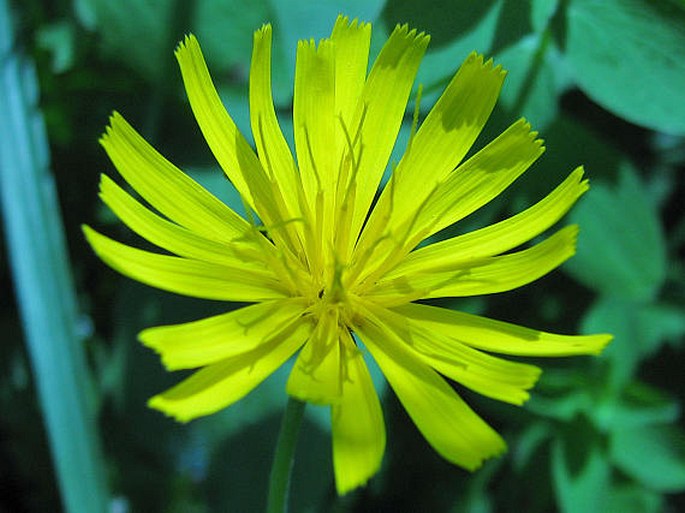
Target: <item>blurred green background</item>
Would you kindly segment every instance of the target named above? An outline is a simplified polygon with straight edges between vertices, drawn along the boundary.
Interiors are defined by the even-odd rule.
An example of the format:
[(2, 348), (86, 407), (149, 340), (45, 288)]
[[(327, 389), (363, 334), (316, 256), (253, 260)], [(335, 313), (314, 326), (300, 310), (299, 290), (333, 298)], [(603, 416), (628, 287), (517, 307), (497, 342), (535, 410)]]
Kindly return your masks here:
[[(261, 511), (264, 507), (267, 476), (285, 398), (286, 369), (277, 373), (243, 401), (216, 415), (182, 426), (145, 407), (146, 399), (183, 377), (165, 372), (154, 354), (136, 343), (136, 332), (150, 325), (188, 321), (226, 310), (228, 305), (176, 297), (122, 278), (95, 258), (78, 228), (85, 221), (124, 241), (137, 243), (96, 198), (99, 173), (115, 173), (97, 142), (112, 110), (118, 110), (166, 156), (238, 210), (240, 200), (219, 171), (192, 118), (172, 53), (176, 44), (188, 31), (197, 34), (226, 106), (248, 136), (247, 83), (253, 31), (269, 20), (274, 26), (274, 98), (288, 135), (296, 40), (327, 36), (339, 11), (373, 23), (372, 58), (398, 21), (428, 32), (433, 38), (417, 79), (424, 87), (420, 113), (424, 116), (463, 59), (473, 49), (492, 57), (510, 71), (500, 101), (479, 145), (524, 115), (547, 142), (547, 153), (504, 197), (453, 229), (458, 233), (498, 219), (540, 199), (577, 165), (584, 164), (593, 187), (568, 217), (582, 226), (577, 256), (552, 275), (518, 291), (447, 305), (536, 328), (566, 333), (613, 332), (616, 339), (601, 357), (542, 361), (544, 375), (525, 408), (502, 405), (463, 390), (466, 399), (507, 438), (510, 452), (471, 475), (443, 461), (427, 446), (390, 391), (383, 394), (389, 445), (381, 472), (365, 488), (339, 499), (333, 487), (327, 410), (309, 407), (298, 449), (291, 496), (293, 512), (578, 512), (656, 513), (685, 511), (685, 424), (681, 411), (685, 393), (685, 269), (682, 258), (685, 239), (685, 5), (682, 0), (431, 0), (308, 1), (304, 0), (128, 0), (0, 1), (0, 122), (3, 223), (0, 251), (0, 413), (0, 513), (40, 512), (83, 511), (196, 513)], [(411, 111), (392, 158), (399, 160), (409, 133)], [(60, 485), (69, 498), (61, 502)]]

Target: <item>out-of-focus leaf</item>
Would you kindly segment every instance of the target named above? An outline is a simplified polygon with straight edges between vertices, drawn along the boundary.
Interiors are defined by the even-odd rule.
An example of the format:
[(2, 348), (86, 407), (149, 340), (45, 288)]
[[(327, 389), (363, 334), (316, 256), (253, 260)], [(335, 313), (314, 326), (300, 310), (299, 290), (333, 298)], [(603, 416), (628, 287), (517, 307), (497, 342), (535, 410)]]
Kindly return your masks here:
[(618, 430), (613, 433), (610, 442), (610, 456), (615, 465), (627, 474), (648, 488), (663, 493), (672, 493), (682, 491), (685, 487), (685, 433), (680, 429), (670, 426), (645, 426)]
[[(249, 143), (254, 147), (254, 140), (251, 128), (249, 112), (248, 87), (242, 87), (219, 87), (218, 91), (223, 104), (227, 109), (236, 125)], [(292, 94), (292, 84), (288, 84), (290, 94)]]
[(75, 51), (75, 40), (76, 36), (74, 24), (66, 20), (62, 20), (49, 25), (42, 26), (36, 35), (38, 46), (47, 51), (52, 55), (51, 64), (52, 72), (57, 73), (62, 73), (70, 69), (74, 63)]
[(536, 34), (531, 34), (497, 55), (497, 60), (508, 72), (507, 78), (501, 94), (501, 102), (515, 117), (524, 116), (536, 130), (543, 130), (557, 115), (557, 82), (554, 76), (555, 70), (558, 66), (555, 59), (553, 49), (542, 40), (547, 36)]
[(202, 45), (203, 52), (211, 68), (216, 72), (232, 72), (240, 74), (246, 80), (249, 70), (254, 31), (260, 28), (262, 24), (272, 21), (273, 15), (268, 0), (251, 1), (248, 8), (244, 3), (238, 0), (198, 0), (196, 9), (194, 23), (194, 31)]
[(97, 17), (95, 5), (96, 0), (74, 0), (73, 3), (75, 13), (78, 20), (85, 29), (89, 30), (94, 30), (97, 23)]
[(608, 495), (608, 499), (605, 511), (609, 512), (624, 513), (656, 513), (664, 511), (663, 506), (664, 501), (661, 495), (650, 490), (644, 488), (635, 483), (614, 487)]
[[(544, 140), (546, 151), (530, 170), (518, 179), (511, 192), (515, 199), (508, 205), (508, 212), (515, 213), (545, 196), (552, 190), (577, 166), (584, 165), (592, 187), (594, 183), (603, 180), (614, 179), (618, 173), (618, 167), (624, 158), (619, 151), (605, 140), (602, 136), (561, 111), (546, 128), (540, 131), (539, 137)], [(560, 92), (564, 87), (563, 78), (564, 71), (554, 70), (556, 78), (560, 80), (555, 89)], [(507, 113), (503, 122), (511, 123), (512, 116), (517, 116), (515, 112)], [(500, 131), (492, 131), (489, 136), (495, 138)], [(584, 237), (584, 230), (582, 225), (580, 238)], [(574, 259), (573, 257), (564, 267), (568, 266)], [(506, 80), (504, 88), (509, 88)], [(533, 129), (539, 128), (533, 123)], [(557, 52), (553, 47), (550, 52)], [(490, 130), (487, 124), (485, 130)]]
[(682, 57), (685, 53), (685, 9), (668, 0), (574, 0), (568, 3), (566, 54), (573, 69), (576, 81), (584, 92), (604, 108), (634, 123), (659, 131), (675, 134), (685, 134), (685, 61)]
[(494, 500), (488, 492), (489, 486), (496, 472), (500, 466), (498, 461), (489, 461), (476, 473), (472, 477), (467, 483), (467, 488), (460, 494), (460, 498), (455, 505), (450, 511), (450, 513), (493, 513), (495, 510)]
[(171, 295), (117, 275), (112, 271), (103, 267), (102, 271), (114, 280), (116, 293), (112, 310), (107, 312), (113, 327), (108, 349), (110, 356), (99, 369), (100, 381), (107, 396), (104, 425), (108, 427), (107, 438), (108, 448), (116, 455), (120, 466), (115, 469), (122, 473), (115, 475), (118, 491), (126, 497), (133, 511), (152, 511), (165, 508), (171, 502), (172, 476), (177, 475), (179, 465), (174, 465), (178, 453), (184, 453), (187, 431), (184, 426), (147, 407), (148, 398), (180, 381), (181, 377), (165, 371), (155, 353), (138, 342), (136, 335), (142, 328), (154, 325), (192, 320), (203, 315), (201, 302)]
[[(384, 7), (385, 0), (351, 0), (341, 3), (335, 0), (321, 0), (314, 2), (307, 0), (267, 0), (274, 17), (274, 46), (276, 51), (274, 57), (274, 81), (276, 92), (282, 93), (274, 97), (276, 104), (285, 105), (284, 94), (286, 99), (290, 97), (286, 93), (292, 94), (297, 43), (301, 39), (318, 41), (319, 39), (329, 37), (337, 16), (341, 14), (348, 16), (351, 20), (355, 18), (365, 22), (375, 22)], [(283, 92), (279, 91), (278, 83), (287, 84), (289, 89)], [(374, 34), (383, 31), (374, 24), (373, 29)]]
[(595, 402), (591, 392), (597, 387), (586, 375), (576, 372), (550, 371), (542, 374), (538, 387), (538, 393), (534, 393), (526, 404), (526, 408), (535, 413), (542, 416), (566, 422), (572, 421), (579, 413), (588, 413), (594, 408)]
[(546, 29), (550, 20), (558, 8), (559, 0), (531, 0), (531, 23), (535, 32), (540, 33)]
[(512, 457), (514, 468), (520, 471), (528, 464), (536, 450), (539, 448), (541, 444), (550, 438), (551, 434), (550, 424), (547, 422), (537, 421), (529, 424), (512, 445)]
[[(422, 109), (431, 107), (438, 96), (466, 57), (473, 51), (487, 55), (492, 49), (497, 31), (499, 17), (502, 10), (503, 0), (485, 2), (460, 3), (448, 2), (451, 7), (443, 9), (443, 22), (457, 23), (449, 31), (450, 38), (439, 45), (435, 43), (431, 26), (421, 26), (421, 17), (417, 15), (418, 25), (409, 17), (401, 19), (389, 19), (390, 6), (383, 17), (391, 28), (395, 23), (409, 22), (411, 26), (416, 26), (420, 29), (428, 31), (432, 39), (417, 75), (417, 83), (424, 85), (424, 97), (422, 103)], [(425, 4), (417, 2), (406, 2), (405, 5), (411, 6), (415, 12), (425, 9)], [(445, 14), (459, 12), (458, 16), (449, 16)]]
[[(632, 382), (636, 359), (629, 355), (635, 348), (627, 346), (621, 348), (622, 353), (610, 357), (609, 386), (588, 380), (583, 374), (576, 372), (549, 371), (543, 374), (538, 393), (534, 394), (525, 407), (539, 415), (567, 423), (572, 421), (580, 414), (585, 415), (599, 431), (605, 432), (676, 421), (681, 409), (676, 401), (658, 390), (637, 382)], [(545, 432), (541, 427), (540, 431), (526, 432), (520, 445), (523, 459), (531, 452), (528, 447), (534, 447)], [(620, 360), (620, 354), (625, 354), (626, 364)], [(613, 343), (620, 344), (620, 338)]]
[(383, 13), (383, 18), (390, 27), (399, 24), (407, 23), (413, 28), (430, 34), (431, 40), (431, 47), (436, 50), (442, 47), (452, 45), (455, 40), (460, 40), (477, 31), (484, 18), (488, 16), (495, 4), (500, 4), (499, 0), (489, 0), (478, 2), (465, 2), (457, 0), (436, 0), (424, 3), (398, 0), (388, 0)]
[(676, 421), (680, 412), (680, 406), (676, 400), (667, 396), (659, 390), (642, 383), (634, 382), (629, 385), (616, 403), (612, 424), (616, 430), (656, 424), (662, 424)]
[(561, 513), (586, 513), (592, 511), (607, 511), (604, 507), (607, 491), (610, 485), (611, 471), (609, 464), (597, 440), (593, 436), (591, 430), (583, 429), (584, 423), (577, 423), (566, 438), (556, 439), (552, 446), (552, 472), (558, 506)]
[[(323, 0), (316, 2), (305, 0), (268, 0), (276, 17), (280, 40), (284, 43), (284, 47), (294, 50), (297, 46), (297, 41), (301, 39), (312, 39), (316, 40), (329, 36), (336, 18), (340, 14), (347, 15), (351, 20), (356, 18), (361, 21), (372, 22), (379, 16), (385, 4), (385, 0), (353, 0), (346, 2), (342, 5), (336, 0)], [(295, 58), (294, 53), (292, 59), (293, 64)]]
[(664, 343), (672, 343), (673, 345), (683, 342), (683, 336), (685, 333), (685, 311), (681, 308), (667, 304), (656, 303), (645, 306), (640, 313), (640, 319), (644, 341), (643, 345), (649, 355), (655, 351)]
[(245, 203), (241, 199), (240, 194), (234, 186), (219, 167), (200, 168), (195, 167), (191, 168), (183, 168), (186, 173), (210, 192), (246, 219)]
[(638, 313), (641, 305), (628, 301), (617, 299), (604, 298), (599, 300), (586, 311), (581, 328), (583, 333), (592, 333), (599, 329), (603, 332), (613, 333), (614, 338), (611, 343), (603, 352), (600, 358), (608, 364), (609, 383), (613, 390), (617, 391), (631, 381), (642, 356), (643, 352), (640, 346), (643, 341), (639, 332)]
[(173, 61), (174, 37), (171, 33), (175, 2), (171, 1), (122, 0), (114, 2), (107, 0), (93, 0), (97, 23), (97, 31), (100, 35), (103, 53), (126, 64), (152, 82), (157, 82), (161, 79), (160, 74), (170, 66), (160, 66), (160, 59), (164, 58)]
[[(268, 0), (251, 1), (248, 8), (241, 0), (197, 0), (193, 25), (193, 30), (199, 41), (211, 72), (215, 79), (229, 78), (233, 82), (247, 84), (249, 73), (253, 41), (253, 33), (266, 23), (275, 21), (275, 14)], [(277, 105), (289, 100), (292, 96), (292, 82), (282, 80), (284, 59), (280, 52), (280, 45), (273, 50), (272, 57), (274, 100)], [(247, 105), (247, 88), (242, 93), (242, 102)], [(277, 26), (274, 31), (276, 39), (281, 29)], [(291, 46), (290, 51), (294, 54), (296, 46)], [(246, 136), (250, 132), (242, 131)], [(241, 130), (246, 128), (239, 124)]]
[(564, 268), (585, 285), (607, 296), (638, 301), (647, 301), (653, 298), (663, 284), (666, 272), (665, 242), (658, 216), (637, 175), (629, 165), (623, 165), (618, 186), (613, 188), (594, 181), (591, 189), (571, 212), (571, 220), (581, 226), (576, 255)]
[(610, 363), (609, 375), (612, 385), (619, 389), (631, 381), (640, 362), (657, 351), (663, 343), (679, 338), (685, 329), (685, 313), (676, 308), (659, 304), (645, 304), (606, 297), (599, 300), (586, 312), (582, 322), (582, 331), (586, 333), (607, 332), (614, 334), (614, 339), (600, 357)]

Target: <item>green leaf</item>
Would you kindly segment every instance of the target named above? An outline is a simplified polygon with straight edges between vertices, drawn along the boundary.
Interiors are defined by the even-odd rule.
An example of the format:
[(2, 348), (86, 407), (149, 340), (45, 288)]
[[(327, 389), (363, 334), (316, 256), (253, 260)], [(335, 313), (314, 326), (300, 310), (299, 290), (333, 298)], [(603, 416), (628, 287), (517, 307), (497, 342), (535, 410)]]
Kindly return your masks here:
[(569, 3), (567, 18), (566, 54), (580, 88), (591, 98), (609, 111), (638, 125), (672, 134), (685, 134), (685, 61), (682, 57), (685, 53), (685, 9), (667, 0), (574, 0)]
[(586, 333), (609, 332), (615, 337), (600, 357), (602, 362), (606, 362), (608, 366), (608, 383), (612, 390), (616, 393), (632, 380), (641, 359), (642, 353), (640, 346), (642, 340), (639, 332), (637, 314), (641, 306), (632, 302), (602, 297), (587, 310), (581, 324), (581, 332)]
[(508, 72), (506, 81), (501, 94), (501, 102), (514, 117), (524, 116), (536, 130), (542, 130), (553, 121), (557, 114), (557, 82), (555, 78), (555, 70), (559, 67), (557, 63), (558, 59), (557, 53), (549, 46), (546, 35), (530, 34), (497, 55), (497, 62), (503, 66)]
[(610, 456), (615, 465), (627, 474), (648, 488), (663, 493), (672, 493), (679, 492), (685, 489), (685, 432), (673, 426), (659, 425), (616, 430), (613, 434), (610, 441)]
[(563, 513), (581, 513), (607, 511), (604, 507), (607, 491), (610, 485), (611, 471), (608, 460), (603, 453), (596, 436), (585, 423), (577, 422), (569, 431), (566, 437), (555, 440), (552, 446), (552, 473), (559, 510)]
[[(424, 86), (424, 96), (422, 100), (422, 108), (430, 107), (455, 73), (463, 60), (474, 50), (487, 55), (494, 46), (503, 0), (484, 2), (461, 3), (458, 17), (443, 15), (449, 8), (438, 9), (438, 15), (442, 15), (442, 29), (426, 20), (420, 12), (426, 9), (426, 4), (418, 2), (394, 2), (388, 5), (383, 17), (391, 28), (396, 23), (408, 22), (421, 30), (426, 30), (431, 36), (431, 41), (418, 73), (416, 81)], [(390, 9), (395, 5), (405, 5), (405, 10)]]
[(660, 494), (643, 488), (637, 484), (632, 483), (630, 484), (614, 487), (608, 495), (608, 500), (605, 512), (633, 513), (658, 513), (663, 511), (664, 500)]
[(245, 205), (241, 198), (239, 193), (235, 187), (226, 177), (226, 176), (220, 168), (216, 167), (200, 168), (202, 167), (185, 167), (184, 170), (192, 179), (196, 181), (211, 193), (222, 201), (232, 209), (243, 217), (247, 219)]
[[(267, 0), (273, 15), (274, 32), (273, 81), (275, 90), (274, 101), (278, 106), (286, 106), (287, 102), (292, 96), (292, 85), (294, 81), (294, 73), (297, 43), (300, 40), (319, 39), (329, 37), (337, 16), (341, 14), (366, 22), (375, 22), (384, 7), (385, 0), (349, 0), (343, 3), (336, 0), (321, 0), (314, 2), (310, 0)], [(374, 34), (382, 33), (382, 28), (374, 24), (373, 29)], [(287, 84), (287, 91), (280, 91), (280, 84)]]
[(644, 304), (605, 296), (601, 298), (587, 310), (582, 321), (582, 332), (587, 333), (607, 332), (615, 335), (612, 343), (605, 349), (600, 358), (609, 364), (609, 381), (617, 391), (631, 381), (636, 372), (638, 366), (643, 360), (652, 355), (668, 340), (679, 340), (685, 330), (685, 312), (678, 308), (660, 304)]
[(71, 69), (74, 63), (75, 56), (76, 34), (75, 26), (70, 21), (62, 20), (51, 24), (42, 26), (37, 33), (37, 43), (39, 47), (47, 51), (51, 54), (51, 71), (57, 74), (65, 72)]
[(531, 5), (531, 23), (535, 31), (539, 33), (544, 31), (547, 27), (551, 18), (553, 17), (559, 6), (559, 0), (532, 0)]
[(473, 474), (469, 480), (465, 483), (466, 487), (461, 491), (459, 499), (449, 512), (451, 513), (493, 513), (495, 510), (495, 503), (494, 499), (488, 491), (492, 485), (492, 480), (500, 466), (498, 461), (489, 461), (478, 472)]
[(511, 445), (513, 466), (519, 472), (524, 469), (540, 446), (552, 436), (551, 424), (547, 422), (537, 421), (529, 424)]
[[(494, 39), (494, 27), (485, 30), (483, 24), (489, 25), (486, 21), (494, 12), (499, 14), (502, 2), (498, 0), (489, 0), (477, 2), (455, 2), (451, 0), (437, 0), (430, 2), (416, 2), (389, 0), (383, 12), (383, 18), (390, 28), (399, 23), (407, 23), (413, 28), (430, 34), (431, 38), (430, 48), (436, 51), (440, 48), (452, 46), (458, 41), (462, 42), (479, 34), (479, 46), (467, 49), (466, 54), (475, 49), (486, 52), (491, 46)], [(446, 15), (457, 8), (460, 16), (452, 16)], [(480, 47), (487, 42), (487, 48)]]
[(526, 404), (526, 408), (541, 416), (556, 419), (567, 423), (577, 417), (579, 413), (590, 413), (596, 404), (592, 394), (597, 388), (597, 384), (585, 374), (575, 371), (551, 370), (542, 374), (538, 387), (538, 392), (533, 394)]
[(173, 37), (181, 37), (171, 33), (175, 2), (169, 1), (121, 0), (114, 2), (107, 0), (92, 0), (97, 25), (96, 29), (100, 36), (103, 53), (107, 56), (120, 61), (139, 73), (149, 81), (154, 83), (161, 80), (163, 72), (172, 67), (175, 42)]
[(612, 423), (615, 430), (619, 431), (624, 429), (673, 422), (677, 421), (680, 411), (680, 404), (674, 399), (666, 395), (661, 391), (646, 384), (635, 382), (629, 385), (616, 403)]
[[(243, 85), (248, 83), (253, 41), (253, 33), (265, 23), (277, 21), (276, 13), (268, 0), (251, 1), (247, 9), (241, 0), (198, 0), (193, 23), (193, 30), (201, 44), (210, 72), (219, 85), (237, 83)], [(272, 84), (274, 101), (277, 106), (289, 103), (292, 98), (292, 75), (288, 76), (288, 62), (294, 63), (296, 46), (284, 47), (280, 43), (281, 28), (277, 25), (275, 29), (275, 42), (272, 51)], [(220, 87), (222, 99), (244, 135), (250, 137), (250, 127), (247, 115), (247, 86), (238, 93)], [(244, 109), (247, 124), (242, 124), (235, 117), (235, 109)], [(226, 96), (230, 96), (233, 102), (226, 102)], [(332, 26), (333, 18), (327, 22)]]
[(655, 303), (655, 304), (646, 305), (640, 312), (640, 320), (644, 339), (643, 346), (647, 354), (651, 354), (657, 350), (664, 343), (679, 344), (683, 342), (683, 335), (685, 335), (685, 312), (682, 308), (668, 304)]
[(644, 186), (633, 169), (625, 163), (622, 167), (618, 186), (612, 187), (594, 181), (591, 189), (571, 212), (571, 220), (581, 226), (576, 255), (563, 268), (585, 285), (604, 295), (639, 301), (647, 301), (653, 298), (662, 286), (666, 273), (666, 251), (664, 237), (656, 209), (644, 191)]
[(95, 2), (98, 0), (74, 0), (73, 3), (74, 14), (83, 27), (88, 30), (91, 31), (95, 29), (97, 22), (97, 16), (95, 8)]
[(232, 73), (245, 81), (249, 71), (253, 40), (253, 32), (260, 28), (262, 24), (270, 21), (274, 18), (268, 0), (251, 1), (247, 9), (241, 0), (198, 0), (193, 25), (193, 30), (201, 44), (203, 52), (210, 68), (214, 73)]

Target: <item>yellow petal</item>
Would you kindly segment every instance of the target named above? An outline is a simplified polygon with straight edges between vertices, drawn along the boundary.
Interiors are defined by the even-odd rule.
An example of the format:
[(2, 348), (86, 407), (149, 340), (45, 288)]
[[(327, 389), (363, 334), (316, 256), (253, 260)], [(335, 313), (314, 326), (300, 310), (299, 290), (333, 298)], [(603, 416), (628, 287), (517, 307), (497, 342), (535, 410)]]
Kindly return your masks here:
[(299, 203), (302, 193), (299, 175), (289, 147), (283, 135), (274, 109), (271, 80), (271, 54), (272, 34), (271, 25), (266, 24), (254, 34), (254, 44), (250, 70), (249, 91), (250, 114), (251, 126), (259, 157), (263, 167), (277, 182), (290, 216), (294, 218), (302, 215)]
[(177, 48), (176, 57), (180, 67), (186, 91), (192, 109), (203, 135), (219, 163), (237, 189), (250, 206), (255, 207), (250, 178), (262, 175), (263, 171), (255, 155), (226, 110), (212, 81), (198, 42), (194, 35), (189, 35)]
[(423, 273), (419, 270), (399, 277), (380, 281), (370, 294), (374, 301), (385, 306), (395, 306), (411, 300), (427, 298), (473, 296), (501, 292), (520, 287), (540, 278), (560, 265), (574, 254), (578, 228), (574, 225), (560, 230), (542, 242), (530, 248), (510, 254), (482, 259), (469, 264), (457, 265), (453, 268), (436, 272)]
[[(415, 198), (407, 194), (401, 202), (393, 191), (394, 183), (385, 188), (393, 206), (388, 212), (382, 227), (375, 228), (371, 223), (364, 233), (367, 237), (361, 241), (358, 250), (363, 252), (373, 240), (368, 237), (377, 237), (373, 250), (375, 264), (361, 271), (359, 279), (372, 283), (395, 267), (405, 256), (425, 238), (468, 215), (494, 198), (523, 173), (542, 152), (541, 141), (535, 139), (536, 133), (530, 131), (530, 126), (522, 120), (513, 125), (487, 146), (459, 167), (431, 190), (428, 196), (419, 195)], [(378, 220), (383, 216), (384, 206), (379, 204), (379, 213), (375, 209), (373, 214)]]
[(406, 349), (404, 341), (382, 321), (382, 309), (375, 309), (375, 313), (371, 313), (353, 327), (368, 348), (405, 409), (428, 442), (446, 460), (469, 470), (478, 469), (483, 460), (501, 453), (507, 448), (501, 437), (477, 415), (437, 373)]
[(88, 241), (98, 256), (111, 267), (121, 273), (140, 282), (165, 290), (192, 297), (233, 301), (259, 301), (283, 297), (287, 294), (281, 289), (279, 281), (268, 271), (256, 270), (246, 266), (242, 268), (153, 253), (127, 246), (102, 235), (85, 225), (83, 231)]
[(268, 340), (250, 352), (218, 362), (198, 371), (188, 378), (172, 388), (150, 399), (148, 405), (175, 418), (180, 421), (185, 422), (197, 417), (213, 413), (228, 406), (245, 396), (285, 362), (311, 335), (312, 327), (309, 321), (304, 320), (276, 333)]
[(500, 66), (494, 67), (491, 60), (484, 64), (483, 57), (473, 52), (464, 62), (417, 132), (392, 177), (394, 183), (384, 191), (384, 201), (392, 201), (394, 206), (390, 223), (392, 228), (411, 216), (414, 211), (431, 193), (460, 163), (480, 133), (493, 109), (506, 74)]
[[(334, 206), (334, 190), (337, 180), (337, 164), (336, 157), (339, 151), (336, 147), (335, 128), (335, 56), (332, 41), (323, 39), (317, 46), (313, 40), (299, 42), (297, 49), (293, 106), (294, 137), (299, 169), (303, 185), (310, 209), (317, 217), (324, 218), (324, 223), (331, 223), (331, 217)], [(323, 194), (324, 201), (321, 205), (324, 211), (319, 211), (316, 198), (319, 193)]]
[(337, 493), (342, 495), (367, 482), (379, 470), (384, 452), (386, 439), (384, 422), (380, 403), (366, 365), (360, 352), (354, 345), (348, 333), (348, 342), (342, 346), (345, 375), (341, 400), (331, 407), (333, 446), (333, 460)]
[(261, 219), (270, 230), (271, 237), (278, 240), (282, 237), (288, 247), (295, 249), (294, 241), (288, 238), (291, 234), (286, 230), (279, 229), (292, 219), (287, 212), (276, 181), (269, 178), (264, 171), (260, 162), (249, 144), (240, 132), (223, 105), (210, 76), (199, 45), (194, 36), (190, 35), (177, 47), (176, 56), (180, 66), (186, 91), (194, 114), (202, 133), (219, 164), (250, 207), (255, 209)]
[(289, 377), (286, 388), (288, 394), (301, 400), (317, 404), (332, 404), (340, 400), (342, 392), (342, 384), (338, 316), (336, 312), (327, 312), (321, 314), (312, 336), (307, 342), (298, 356)]
[[(437, 187), (435, 191), (425, 203), (407, 236), (411, 240), (415, 234), (419, 234), (421, 240), (467, 216), (496, 197), (524, 172), (543, 152), (542, 141), (536, 138), (537, 132), (531, 132), (530, 125), (523, 120), (519, 120), (493, 141), (460, 166), (441, 183)], [(396, 201), (396, 209), (410, 208), (411, 202), (409, 195), (406, 202)]]
[(175, 222), (206, 237), (228, 242), (243, 236), (249, 226), (242, 218), (168, 161), (152, 148), (118, 113), (114, 112), (111, 117), (109, 126), (100, 141), (112, 161), (121, 175), (139, 194), (155, 208)]
[(365, 219), (387, 164), (398, 134), (416, 73), (429, 41), (429, 36), (409, 30), (407, 24), (396, 27), (383, 47), (372, 68), (365, 85), (352, 124), (348, 127), (352, 141), (360, 141), (361, 149), (356, 176), (354, 207), (350, 231), (350, 244), (354, 243)]
[(561, 219), (581, 195), (588, 190), (587, 180), (582, 180), (583, 170), (579, 167), (561, 184), (552, 192), (539, 202), (522, 212), (502, 221), (475, 231), (423, 247), (411, 253), (394, 269), (387, 274), (387, 279), (418, 271), (431, 272), (450, 268), (462, 263), (508, 251), (526, 242), (540, 234)]
[(420, 304), (406, 304), (392, 309), (410, 320), (417, 328), (429, 333), (447, 337), (476, 348), (503, 354), (546, 357), (553, 356), (567, 356), (589, 354), (599, 354), (611, 339), (611, 335), (592, 335), (574, 336), (553, 334), (461, 312)]
[[(355, 19), (351, 23), (347, 17), (340, 15), (336, 21), (331, 36), (335, 51), (335, 110), (336, 116), (340, 116), (344, 125), (348, 128), (352, 126), (353, 118), (363, 90), (367, 72), (371, 33), (371, 24), (359, 22)], [(339, 133), (340, 126), (335, 126)], [(340, 145), (344, 145), (344, 141), (341, 141)]]
[(307, 307), (301, 300), (287, 299), (259, 303), (226, 313), (197, 321), (181, 324), (148, 328), (141, 332), (138, 337), (141, 342), (159, 353), (166, 368), (172, 370), (195, 368), (215, 363), (226, 358), (237, 356), (253, 350), (268, 341), (274, 332), (280, 331), (300, 318)]
[(538, 367), (522, 363), (509, 361), (483, 353), (464, 344), (453, 338), (417, 327), (417, 329), (412, 329), (411, 346), (421, 360), (446, 377), (463, 385), (482, 395), (513, 404), (520, 405), (530, 398), (527, 390), (534, 386), (542, 371)]
[[(100, 190), (100, 196), (104, 203), (108, 205), (118, 218), (134, 231), (152, 243), (179, 256), (221, 264), (246, 266), (255, 268), (263, 265), (260, 257), (265, 248), (271, 247), (269, 244), (263, 244), (259, 247), (251, 243), (247, 236), (238, 241), (230, 243), (216, 241), (168, 221), (150, 211), (105, 175), (101, 175)], [(240, 257), (241, 254), (251, 256), (252, 261)], [(262, 237), (261, 233), (253, 235), (257, 237)]]

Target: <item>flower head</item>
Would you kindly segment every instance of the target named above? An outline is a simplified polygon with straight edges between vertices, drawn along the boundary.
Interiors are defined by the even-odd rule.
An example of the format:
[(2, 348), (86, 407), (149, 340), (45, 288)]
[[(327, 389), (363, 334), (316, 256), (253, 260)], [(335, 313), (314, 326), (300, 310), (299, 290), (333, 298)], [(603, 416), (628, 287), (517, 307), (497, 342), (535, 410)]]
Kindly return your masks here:
[(278, 125), (271, 94), (271, 28), (268, 24), (255, 33), (249, 85), (250, 120), (257, 152), (248, 144), (223, 106), (210, 77), (197, 40), (189, 35), (175, 51), (192, 109), (211, 151), (253, 215), (246, 221), (156, 152), (117, 112), (100, 141), (122, 177), (156, 212), (146, 207), (104, 175), (101, 180), (101, 198), (136, 233), (169, 253), (150, 252), (123, 245), (85, 226), (85, 234), (97, 254), (111, 267), (136, 280), (187, 296), (252, 304), (224, 314), (185, 324), (150, 328), (140, 333), (140, 341), (158, 352), (168, 370), (200, 368), (192, 376), (150, 400), (150, 406), (183, 421), (216, 412), (245, 396), (293, 355), (298, 354), (286, 387), (290, 396), (331, 407), (334, 469), (340, 494), (365, 483), (378, 470), (385, 447), (385, 430), (380, 404), (358, 344), (362, 341), (422, 434), (437, 452), (451, 462), (470, 470), (505, 449), (505, 442), (454, 392), (446, 377), (490, 398), (522, 405), (541, 371), (533, 365), (509, 361), (489, 354), (560, 356), (598, 353), (611, 338), (605, 335), (573, 336), (550, 334), (418, 302), (428, 298), (463, 297), (506, 291), (527, 284), (553, 270), (573, 254), (577, 228), (570, 225), (526, 249), (516, 249), (556, 223), (588, 187), (580, 167), (545, 198), (522, 212), (488, 227), (431, 244), (420, 243), (494, 199), (543, 153), (542, 142), (522, 119), (471, 157), (464, 159), (493, 109), (506, 72), (474, 53), (468, 57), (409, 142), (406, 151), (380, 195), (376, 196), (404, 115), (414, 79), (429, 38), (402, 25), (395, 28), (367, 75), (371, 25), (339, 17), (329, 39), (298, 43), (293, 104), (295, 159)]

